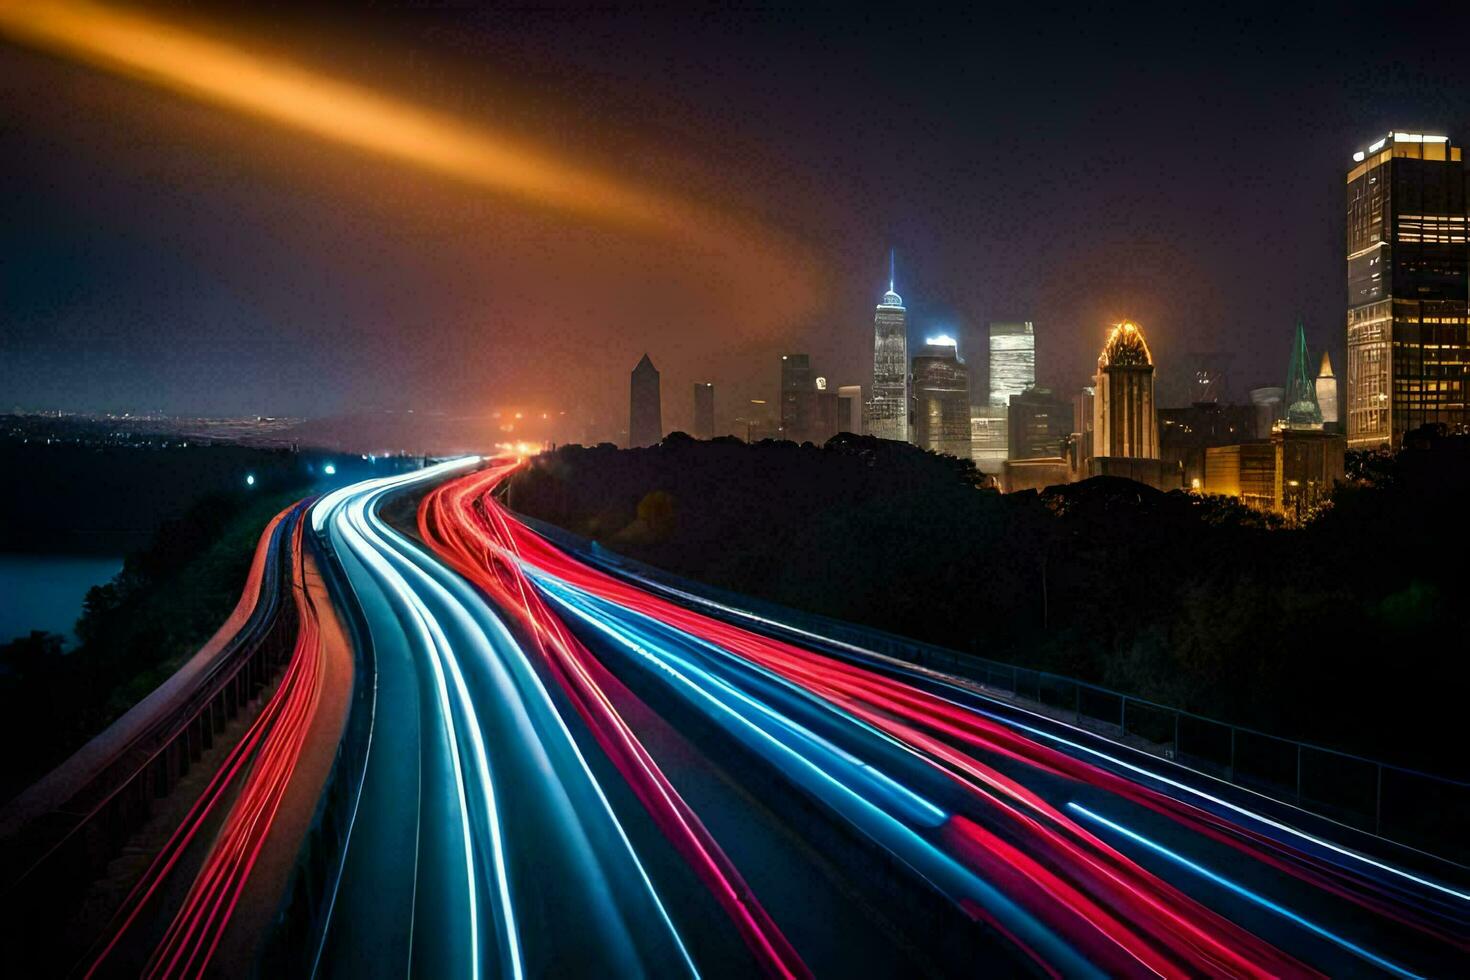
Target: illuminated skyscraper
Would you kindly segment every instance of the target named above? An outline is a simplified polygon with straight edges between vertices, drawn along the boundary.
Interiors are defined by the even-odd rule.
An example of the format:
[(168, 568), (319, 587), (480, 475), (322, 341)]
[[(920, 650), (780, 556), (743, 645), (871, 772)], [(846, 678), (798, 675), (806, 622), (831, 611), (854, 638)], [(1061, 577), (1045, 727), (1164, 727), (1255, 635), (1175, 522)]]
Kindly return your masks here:
[(1011, 396), (1020, 394), (1035, 385), (1035, 343), (1033, 325), (1030, 321), (1011, 323), (989, 323), (989, 372), (988, 403), (992, 408), (1005, 409), (1009, 406)]
[(969, 460), (971, 452), (971, 421), (968, 371), (958, 355), (956, 341), (948, 336), (929, 338), (913, 359), (914, 415), (914, 443), (923, 448)]
[(1288, 428), (1322, 428), (1323, 419), (1317, 399), (1315, 384), (1309, 374), (1308, 359), (1309, 359), (1303, 325), (1298, 320), (1283, 398), (1283, 420)]
[(1347, 174), (1347, 318), (1346, 429), (1349, 447), (1398, 446), (1405, 431), (1436, 421), (1453, 425), (1470, 422), (1470, 340), (1467, 336), (1467, 302), (1470, 298), (1470, 247), (1467, 243), (1466, 172), (1459, 147), (1451, 146), (1447, 137), (1394, 132), (1354, 155), (1355, 166)]
[(1334, 375), (1328, 351), (1323, 351), (1319, 369), (1319, 374), (1315, 381), (1315, 389), (1320, 410), (1325, 424), (1335, 427), (1339, 421), (1338, 410), (1338, 389), (1337, 380)]
[(646, 352), (631, 373), (629, 446), (634, 448), (658, 444), (662, 438), (661, 401), (659, 374)]
[(874, 324), (874, 366), (872, 396), (868, 409), (868, 434), (881, 438), (902, 441), (909, 439), (909, 405), (906, 313), (901, 297), (894, 291), (893, 260), (891, 255), (890, 286), (876, 310)]
[(1126, 321), (1115, 326), (1101, 353), (1095, 378), (1094, 417), (1094, 450), (1097, 457), (1137, 459), (1159, 459), (1158, 427), (1154, 402), (1154, 368), (1148, 348), (1141, 332), (1134, 323)]
[(693, 435), (696, 439), (707, 440), (714, 438), (715, 423), (714, 418), (714, 388), (711, 382), (701, 382), (694, 385), (694, 410)]

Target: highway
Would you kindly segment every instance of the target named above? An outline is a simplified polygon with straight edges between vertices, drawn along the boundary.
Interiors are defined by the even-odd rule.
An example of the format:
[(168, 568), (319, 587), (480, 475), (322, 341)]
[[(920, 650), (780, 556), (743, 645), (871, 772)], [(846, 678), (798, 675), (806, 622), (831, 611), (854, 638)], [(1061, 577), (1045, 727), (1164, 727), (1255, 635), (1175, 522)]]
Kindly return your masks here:
[(584, 756), (523, 649), (491, 606), (467, 582), (380, 518), (376, 508), (387, 496), (440, 480), (478, 461), (448, 462), (415, 474), (372, 481), (329, 495), (313, 509), (313, 528), (327, 542), (368, 625), (376, 669), (371, 745), (315, 969), (324, 976), (403, 976), (692, 975), (694, 964)]
[[(964, 683), (813, 637), (797, 645), (739, 614), (595, 567), (556, 547), (507, 513), (491, 493), (515, 463), (505, 461), (445, 482), (422, 497), (418, 534), (519, 637), (515, 650), (564, 707), (561, 726), (582, 741), (626, 825), (657, 827), (657, 835), (634, 832), (673, 917), (636, 922), (678, 925), (701, 973), (952, 973), (988, 969), (1046, 975), (1463, 976), (1470, 967), (1470, 897), (1461, 868), (1386, 860), (1343, 829), (994, 698)], [(701, 956), (722, 931), (740, 938), (749, 959)], [(697, 882), (721, 915), (681, 916), (695, 904), (689, 882)], [(544, 841), (506, 832), (502, 844), (511, 856)], [(672, 870), (667, 854), (678, 854), (685, 876)], [(485, 716), (496, 702), (475, 700)]]
[[(273, 935), (277, 969), (327, 977), (766, 976), (1453, 976), (1470, 975), (1470, 873), (1030, 710), (973, 684), (650, 579), (572, 539), (549, 540), (503, 507), (495, 493), (520, 460), (469, 457), (346, 487), (286, 511), (265, 533), (240, 609), (221, 634), (234, 635), (260, 596), (291, 596), (281, 623), (283, 673), (160, 846), (75, 969), (88, 975), (245, 975)], [(204, 696), (197, 669), (164, 686), (184, 705)], [(329, 595), (353, 630), (356, 657), (321, 602)], [(306, 833), (317, 794), (331, 812), (322, 834)], [(281, 904), (293, 853), (297, 869), (313, 868)], [(297, 918), (290, 932), (271, 932), (271, 908)]]

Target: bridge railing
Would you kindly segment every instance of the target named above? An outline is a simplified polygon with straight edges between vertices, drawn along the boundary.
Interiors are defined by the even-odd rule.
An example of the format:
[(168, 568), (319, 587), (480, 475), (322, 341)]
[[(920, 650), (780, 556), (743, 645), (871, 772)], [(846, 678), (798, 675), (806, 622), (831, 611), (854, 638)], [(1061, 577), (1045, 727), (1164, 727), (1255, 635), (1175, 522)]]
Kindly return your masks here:
[(299, 508), (275, 527), (256, 605), (240, 630), (230, 639), (186, 697), (148, 725), (110, 757), (100, 762), (63, 803), (29, 820), (0, 844), (0, 909), (30, 946), (44, 941), (71, 920), (71, 912), (114, 857), (151, 816), (157, 801), (167, 797), (233, 719), (268, 686), (293, 649), (297, 627), (295, 605), (283, 600), (291, 581), (289, 538)]
[(966, 679), (1030, 708), (1113, 738), (1130, 746), (1404, 846), (1459, 863), (1470, 863), (1470, 783), (1226, 722), (1066, 676), (1005, 663), (771, 603), (688, 580), (621, 555), (545, 522), (521, 518), (559, 545), (598, 565), (754, 615), (762, 627), (800, 643), (804, 633)]

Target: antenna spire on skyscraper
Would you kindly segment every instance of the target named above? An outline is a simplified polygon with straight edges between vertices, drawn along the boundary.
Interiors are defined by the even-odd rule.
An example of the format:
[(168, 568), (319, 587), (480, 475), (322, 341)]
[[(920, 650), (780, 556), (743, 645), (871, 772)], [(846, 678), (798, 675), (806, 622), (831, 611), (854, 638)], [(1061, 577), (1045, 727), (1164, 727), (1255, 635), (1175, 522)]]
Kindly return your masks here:
[(894, 292), (895, 274), (895, 249), (891, 248), (890, 251), (890, 288), (889, 292)]

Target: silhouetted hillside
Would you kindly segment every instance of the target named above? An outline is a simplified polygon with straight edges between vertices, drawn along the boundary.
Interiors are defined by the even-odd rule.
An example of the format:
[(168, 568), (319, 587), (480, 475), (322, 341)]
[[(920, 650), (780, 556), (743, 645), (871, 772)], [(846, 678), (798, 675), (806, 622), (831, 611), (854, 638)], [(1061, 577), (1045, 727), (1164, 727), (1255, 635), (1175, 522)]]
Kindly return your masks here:
[(1004, 495), (981, 489), (972, 465), (896, 443), (842, 434), (821, 448), (784, 443), (697, 442), (678, 433), (648, 450), (567, 447), (534, 460), (506, 489), (511, 506), (659, 567), (715, 585), (997, 659), (1068, 674), (1218, 717), (1446, 770), (1465, 771), (1449, 719), (1457, 718), (1470, 672), (1463, 655), (1465, 628), (1453, 605), (1463, 587), (1470, 530), (1458, 514), (1470, 487), (1470, 439), (1425, 434), (1398, 456), (1354, 459), (1356, 483), (1339, 489), (1329, 507), (1306, 527), (1290, 528), (1227, 499), (1157, 491), (1122, 479), (1099, 478), (1038, 493)]

